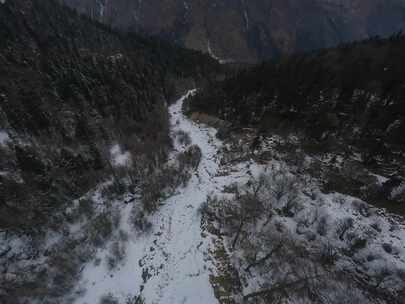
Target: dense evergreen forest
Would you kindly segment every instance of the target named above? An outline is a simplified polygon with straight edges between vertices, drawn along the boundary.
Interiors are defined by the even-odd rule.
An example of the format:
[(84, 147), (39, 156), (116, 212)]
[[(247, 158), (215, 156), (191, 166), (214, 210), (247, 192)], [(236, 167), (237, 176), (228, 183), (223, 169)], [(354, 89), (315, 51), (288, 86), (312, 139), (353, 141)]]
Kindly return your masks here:
[[(89, 176), (106, 170), (103, 147), (115, 140), (126, 141), (135, 134), (143, 144), (143, 149), (150, 149), (150, 157), (165, 150), (169, 145), (167, 119), (164, 103), (175, 96), (175, 79), (190, 77), (204, 77), (216, 69), (216, 62), (198, 53), (181, 49), (134, 35), (117, 33), (102, 24), (97, 24), (69, 9), (60, 7), (54, 0), (34, 1), (17, 0), (0, 6), (0, 96), (1, 129), (7, 129), (13, 145), (11, 149), (2, 147), (1, 165), (3, 169), (13, 171), (23, 179), (24, 183), (9, 175), (1, 175), (1, 229), (32, 230), (32, 221), (26, 221), (26, 215), (32, 213), (31, 218), (42, 223), (35, 228), (41, 230), (48, 220), (42, 210), (56, 208), (66, 200), (86, 190), (97, 181)], [(40, 198), (49, 202), (42, 202), (40, 207), (34, 202)], [(27, 202), (14, 207), (13, 201)], [(23, 216), (9, 218), (10, 214)]]
[(261, 133), (277, 130), (301, 132), (325, 146), (335, 147), (340, 141), (345, 146), (354, 146), (362, 151), (371, 164), (377, 158), (401, 154), (405, 147), (405, 140), (403, 136), (405, 129), (405, 88), (404, 84), (405, 48), (405, 36), (400, 33), (387, 39), (373, 38), (366, 41), (344, 44), (339, 47), (285, 57), (280, 60), (267, 62), (253, 68), (242, 71), (235, 76), (220, 83), (215, 83), (199, 93), (191, 102), (190, 111), (199, 111), (209, 113), (231, 122), (236, 126), (257, 126)]
[[(71, 254), (69, 267), (60, 262), (54, 274), (65, 273), (65, 279), (55, 277), (48, 270), (45, 278), (44, 265), (28, 265), (23, 262), (41, 257), (41, 243), (51, 231), (66, 233), (66, 224), (73, 219), (65, 211), (72, 202), (97, 185), (115, 176), (116, 182), (114, 192), (125, 192), (118, 180), (127, 177), (131, 172), (120, 172), (111, 161), (111, 146), (118, 145), (124, 151), (130, 151), (136, 170), (153, 169), (160, 162), (164, 162), (171, 145), (167, 108), (166, 104), (176, 97), (178, 88), (208, 79), (220, 68), (213, 59), (198, 52), (182, 49), (171, 45), (132, 34), (120, 33), (62, 6), (55, 0), (18, 0), (0, 3), (0, 233), (5, 245), (18, 236), (24, 246), (22, 251), (11, 243), (0, 248), (1, 265), (0, 290), (0, 303), (20, 303), (21, 299), (39, 298), (45, 295), (55, 298), (68, 291), (85, 257), (77, 253), (77, 248), (86, 248), (78, 242), (66, 242), (65, 248), (57, 252)], [(105, 223), (105, 218), (98, 218), (96, 223)], [(16, 279), (6, 273), (16, 273)], [(135, 188), (138, 180), (133, 180)]]

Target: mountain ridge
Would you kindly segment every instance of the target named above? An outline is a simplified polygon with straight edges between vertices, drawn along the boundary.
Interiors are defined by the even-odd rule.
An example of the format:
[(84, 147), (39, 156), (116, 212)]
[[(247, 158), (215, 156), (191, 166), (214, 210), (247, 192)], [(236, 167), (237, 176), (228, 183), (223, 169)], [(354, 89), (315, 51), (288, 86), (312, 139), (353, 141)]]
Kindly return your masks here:
[(267, 1), (260, 0), (250, 1), (238, 0), (202, 1), (190, 0), (186, 1), (174, 0), (159, 1), (155, 0), (145, 2), (124, 0), (117, 1), (99, 0), (62, 0), (68, 5), (77, 9), (93, 18), (121, 29), (139, 32), (168, 39), (188, 48), (200, 50), (225, 61), (256, 62), (265, 59), (277, 57), (281, 54), (288, 54), (333, 46), (348, 41), (364, 39), (377, 35), (387, 36), (405, 28), (405, 3), (401, 0), (392, 0), (388, 1), (374, 0), (370, 1), (364, 0), (349, 1), (345, 0), (326, 0), (283, 1), (279, 0)]

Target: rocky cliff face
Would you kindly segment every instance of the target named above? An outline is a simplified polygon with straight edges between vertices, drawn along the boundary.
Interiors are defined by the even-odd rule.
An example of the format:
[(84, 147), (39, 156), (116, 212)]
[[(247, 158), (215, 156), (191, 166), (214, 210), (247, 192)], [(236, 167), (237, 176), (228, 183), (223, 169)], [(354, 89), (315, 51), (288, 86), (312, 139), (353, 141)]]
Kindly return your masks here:
[(305, 0), (298, 1), (287, 0), (217, 0), (213, 1), (189, 0), (151, 0), (147, 1), (133, 0), (61, 0), (73, 7), (115, 27), (143, 32), (176, 41), (189, 48), (201, 50), (223, 60), (253, 61), (276, 56), (281, 53), (290, 53), (332, 46), (344, 41), (361, 39), (376, 35), (389, 35), (405, 27), (405, 2), (401, 0)]

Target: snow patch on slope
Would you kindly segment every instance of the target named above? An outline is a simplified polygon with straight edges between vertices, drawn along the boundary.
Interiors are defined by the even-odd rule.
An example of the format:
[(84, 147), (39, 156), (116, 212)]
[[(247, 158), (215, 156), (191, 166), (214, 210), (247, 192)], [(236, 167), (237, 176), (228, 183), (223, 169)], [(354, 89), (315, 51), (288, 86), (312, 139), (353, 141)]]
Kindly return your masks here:
[[(0, 144), (1, 146), (5, 146), (10, 140), (10, 138), (7, 132), (3, 130), (0, 130)], [(0, 0), (0, 2), (0, 3), (4, 3), (5, 2), (1, 2), (2, 1), (6, 1), (4, 0)]]
[(122, 151), (122, 147), (118, 144), (113, 145), (110, 150), (111, 158), (112, 165), (115, 167), (128, 167), (132, 164), (132, 160), (131, 155), (128, 151)]
[(214, 53), (212, 49), (210, 40), (208, 38), (207, 43), (207, 51), (208, 53), (212, 58), (216, 60), (221, 64), (225, 64), (234, 62), (234, 60), (230, 59), (224, 59), (219, 57)]

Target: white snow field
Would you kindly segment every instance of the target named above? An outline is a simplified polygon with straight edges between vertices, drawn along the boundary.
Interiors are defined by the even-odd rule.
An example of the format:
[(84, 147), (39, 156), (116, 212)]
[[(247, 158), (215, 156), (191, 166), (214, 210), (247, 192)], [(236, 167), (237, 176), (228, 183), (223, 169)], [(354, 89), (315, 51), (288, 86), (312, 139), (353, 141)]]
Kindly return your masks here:
[[(215, 137), (215, 130), (201, 127), (184, 117), (181, 110), (183, 101), (192, 90), (170, 107), (172, 135), (181, 130), (188, 132), (192, 139), (192, 143), (201, 147), (202, 155), (200, 166), (185, 188), (180, 188), (177, 194), (164, 201), (161, 208), (149, 219), (153, 225), (152, 231), (146, 235), (134, 236), (128, 221), (132, 206), (126, 206), (122, 211), (121, 229), (125, 231), (131, 236), (127, 246), (127, 253), (126, 262), (117, 270), (110, 273), (103, 262), (98, 265), (90, 264), (85, 267), (79, 287), (86, 290), (83, 296), (77, 299), (76, 304), (97, 304), (102, 296), (111, 293), (123, 303), (130, 296), (142, 294), (146, 303), (189, 304), (212, 304), (217, 303), (209, 279), (209, 275), (213, 269), (207, 253), (211, 243), (209, 238), (203, 238), (200, 229), (201, 219), (198, 209), (202, 203), (206, 201), (207, 195), (222, 190), (215, 178), (218, 169), (217, 160), (218, 148), (221, 144)], [(175, 148), (172, 157), (174, 158), (178, 152), (183, 151), (186, 147), (182, 146), (174, 139)], [(102, 260), (108, 255), (108, 249), (98, 253), (98, 257)]]

